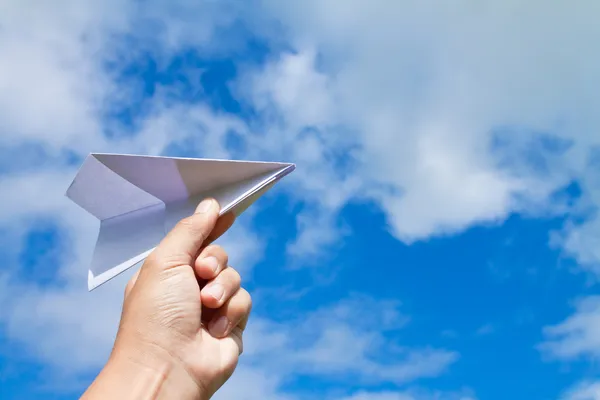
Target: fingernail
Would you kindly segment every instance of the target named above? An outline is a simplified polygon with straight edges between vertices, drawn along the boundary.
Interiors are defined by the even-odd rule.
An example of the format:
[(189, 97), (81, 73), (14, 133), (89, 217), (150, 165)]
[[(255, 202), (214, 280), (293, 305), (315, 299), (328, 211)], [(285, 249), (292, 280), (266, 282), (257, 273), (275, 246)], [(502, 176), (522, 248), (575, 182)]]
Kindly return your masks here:
[(211, 256), (204, 258), (203, 262), (212, 269), (212, 271), (216, 273), (219, 267), (219, 263), (216, 257), (212, 256)]
[(196, 213), (205, 213), (209, 211), (213, 208), (214, 204), (214, 200), (212, 199), (204, 199), (198, 206), (196, 210)]
[(209, 295), (213, 297), (217, 300), (221, 300), (223, 296), (224, 292), (224, 288), (221, 284), (217, 283), (211, 285), (206, 288), (205, 287), (205, 292)]
[(209, 328), (210, 333), (214, 336), (216, 337), (220, 337), (224, 336), (228, 328), (229, 324), (229, 320), (224, 316), (223, 316), (214, 321), (213, 322)]

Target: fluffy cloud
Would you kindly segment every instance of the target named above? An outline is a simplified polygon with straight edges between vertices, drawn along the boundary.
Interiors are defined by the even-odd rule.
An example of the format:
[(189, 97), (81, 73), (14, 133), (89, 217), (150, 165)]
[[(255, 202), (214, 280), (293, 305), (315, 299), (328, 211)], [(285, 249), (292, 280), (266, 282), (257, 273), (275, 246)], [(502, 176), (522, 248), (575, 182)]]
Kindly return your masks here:
[[(348, 192), (347, 196), (365, 195), (376, 200), (386, 211), (394, 234), (408, 242), (433, 235), (454, 233), (476, 223), (501, 221), (513, 212), (564, 212), (548, 197), (573, 179), (582, 182), (585, 198), (597, 197), (599, 186), (589, 167), (600, 124), (596, 111), (600, 98), (589, 89), (600, 81), (599, 58), (588, 56), (600, 31), (591, 17), (597, 5), (590, 1), (579, 7), (546, 6), (544, 2), (461, 2), (445, 6), (413, 1), (354, 3), (332, 0), (286, 4), (266, 0), (262, 2), (283, 24), (285, 33), (297, 51), (274, 60), (270, 67), (262, 69), (253, 94), (262, 96), (253, 103), (268, 104), (285, 120), (290, 131), (309, 128), (320, 130), (322, 142), (333, 145), (354, 143), (358, 165), (353, 174), (362, 181), (359, 190)], [(599, 233), (593, 221), (566, 231), (565, 246), (583, 263), (592, 265), (598, 260), (593, 245)]]
[(103, 59), (98, 54), (103, 54), (112, 34), (123, 29), (125, 22), (118, 10), (125, 10), (126, 3), (118, 0), (96, 4), (65, 0), (51, 5), (40, 1), (31, 0), (17, 3), (7, 3), (2, 6), (0, 22), (3, 28), (0, 37), (0, 48), (4, 56), (0, 66), (0, 114), (2, 118), (0, 144), (13, 145), (17, 142), (41, 141), (51, 150), (55, 151), (64, 146), (83, 150), (100, 146), (102, 141), (100, 119), (104, 102), (115, 88), (102, 66)]

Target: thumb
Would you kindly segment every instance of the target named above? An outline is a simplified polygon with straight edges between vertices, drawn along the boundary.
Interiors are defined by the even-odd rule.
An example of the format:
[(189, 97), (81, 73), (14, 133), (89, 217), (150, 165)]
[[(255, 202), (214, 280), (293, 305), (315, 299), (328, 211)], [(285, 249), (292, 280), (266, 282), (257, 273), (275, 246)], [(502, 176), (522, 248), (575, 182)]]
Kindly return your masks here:
[(218, 219), (220, 207), (218, 203), (215, 199), (210, 198), (201, 202), (193, 215), (180, 220), (177, 224), (166, 236), (157, 247), (153, 253), (152, 257), (159, 268), (166, 269), (182, 265), (192, 265), (193, 261), (196, 257), (203, 244), (209, 237)]

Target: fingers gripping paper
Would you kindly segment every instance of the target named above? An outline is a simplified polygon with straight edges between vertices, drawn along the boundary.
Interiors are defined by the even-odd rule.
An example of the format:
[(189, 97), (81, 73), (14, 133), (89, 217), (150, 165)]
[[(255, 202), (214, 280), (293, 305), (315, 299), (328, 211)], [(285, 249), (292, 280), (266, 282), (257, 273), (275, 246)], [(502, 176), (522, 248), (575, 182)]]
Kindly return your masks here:
[(221, 215), (230, 212), (239, 215), (275, 184), (280, 179), (295, 169), (295, 164), (284, 163), (202, 159), (94, 153), (86, 158), (66, 193), (67, 197), (100, 220), (100, 228), (88, 275), (88, 289), (92, 290), (145, 259), (165, 235), (180, 219), (192, 214), (200, 200), (213, 196), (221, 206)]

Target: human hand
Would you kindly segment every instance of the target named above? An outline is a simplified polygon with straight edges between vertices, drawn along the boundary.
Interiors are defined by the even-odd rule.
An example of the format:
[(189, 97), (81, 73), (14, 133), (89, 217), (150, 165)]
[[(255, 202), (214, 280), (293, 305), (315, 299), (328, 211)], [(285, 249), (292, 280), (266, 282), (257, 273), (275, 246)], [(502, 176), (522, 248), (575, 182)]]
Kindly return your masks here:
[(218, 217), (219, 204), (210, 198), (199, 204), (195, 214), (180, 221), (145, 261), (143, 266), (127, 285), (121, 321), (109, 362), (84, 397), (90, 398), (150, 398), (209, 399), (233, 373), (242, 350), (242, 336), (251, 308), (251, 298), (247, 291), (240, 287), (240, 275), (228, 265), (228, 255), (220, 246), (207, 245), (227, 230), (233, 222), (233, 216)]

